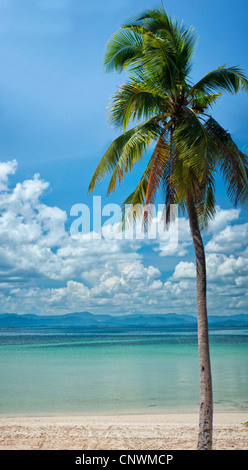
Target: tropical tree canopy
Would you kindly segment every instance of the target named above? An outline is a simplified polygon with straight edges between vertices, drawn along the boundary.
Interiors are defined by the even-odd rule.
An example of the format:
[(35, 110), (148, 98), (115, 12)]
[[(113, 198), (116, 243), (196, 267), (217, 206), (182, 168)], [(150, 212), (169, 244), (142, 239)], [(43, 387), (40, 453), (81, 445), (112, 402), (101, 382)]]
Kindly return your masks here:
[[(122, 129), (123, 133), (113, 141), (98, 164), (89, 186), (89, 193), (107, 174), (111, 175), (108, 190), (109, 195), (132, 169), (135, 163), (141, 160), (151, 150), (145, 170), (136, 188), (123, 204), (140, 204), (146, 206), (154, 202), (158, 189), (162, 187), (165, 191), (166, 221), (170, 219), (170, 204), (178, 204), (179, 208), (184, 212), (186, 197), (193, 197), (198, 217), (200, 228), (205, 228), (215, 212), (215, 176), (218, 171), (222, 174), (229, 198), (234, 204), (247, 205), (248, 197), (248, 157), (238, 149), (231, 136), (210, 114), (211, 107), (224, 92), (235, 94), (241, 91), (248, 92), (248, 82), (242, 67), (222, 65), (208, 73), (196, 83), (192, 83), (190, 77), (197, 37), (193, 29), (168, 17), (163, 7), (158, 9), (148, 11), (123, 25), (111, 38), (107, 44), (104, 56), (104, 66), (107, 71), (126, 72), (127, 82), (119, 88), (112, 98), (109, 113), (110, 122)], [(134, 127), (130, 127), (130, 121), (134, 121)]]

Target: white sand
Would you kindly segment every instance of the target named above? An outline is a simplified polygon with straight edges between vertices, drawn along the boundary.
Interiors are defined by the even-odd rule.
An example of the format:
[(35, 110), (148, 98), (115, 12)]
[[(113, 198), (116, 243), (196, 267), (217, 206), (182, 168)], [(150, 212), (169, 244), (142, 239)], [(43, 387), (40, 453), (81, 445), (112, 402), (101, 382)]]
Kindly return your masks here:
[[(165, 414), (161, 415), (133, 415), (99, 416), (45, 417), (0, 417), (0, 449), (57, 450), (79, 450), (159, 450), (163, 449), (171, 450), (196, 449), (198, 426), (198, 414)], [(213, 448), (219, 450), (248, 450), (248, 428), (245, 424), (248, 420), (248, 413), (228, 413), (214, 413), (214, 431)]]

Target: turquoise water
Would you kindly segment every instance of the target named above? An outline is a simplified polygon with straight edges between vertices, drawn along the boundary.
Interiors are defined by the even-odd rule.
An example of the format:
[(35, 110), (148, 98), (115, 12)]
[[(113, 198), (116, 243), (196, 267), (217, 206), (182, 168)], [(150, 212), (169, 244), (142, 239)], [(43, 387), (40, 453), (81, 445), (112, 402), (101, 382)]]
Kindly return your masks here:
[[(148, 413), (198, 411), (199, 401), (199, 382), (197, 340), (196, 331), (180, 330), (137, 329), (105, 328), (96, 330), (37, 328), (0, 329), (0, 415), (60, 415), (130, 413)], [(210, 331), (210, 342), (215, 410), (242, 411), (248, 409), (248, 329), (240, 330), (220, 330)]]

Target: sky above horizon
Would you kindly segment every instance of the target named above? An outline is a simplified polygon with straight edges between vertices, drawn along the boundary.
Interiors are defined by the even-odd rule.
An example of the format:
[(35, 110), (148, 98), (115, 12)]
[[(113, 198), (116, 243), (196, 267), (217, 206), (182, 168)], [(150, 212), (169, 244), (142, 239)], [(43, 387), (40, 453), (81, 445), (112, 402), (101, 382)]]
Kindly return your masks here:
[[(124, 75), (104, 73), (102, 65), (103, 52), (107, 39), (127, 19), (148, 8), (159, 6), (161, 2), (121, 0), (90, 1), (66, 0), (0, 0), (0, 57), (2, 66), (0, 77), (0, 208), (0, 234), (2, 242), (0, 246), (0, 312), (53, 314), (88, 310), (94, 313), (195, 313), (195, 274), (194, 255), (187, 220), (182, 217), (179, 221), (179, 241), (177, 249), (163, 251), (157, 242), (73, 239), (68, 231), (71, 223), (70, 209), (73, 205), (83, 203), (92, 208), (93, 195), (86, 195), (89, 182), (97, 163), (118, 132), (108, 124), (106, 108), (111, 95), (125, 80)], [(248, 304), (247, 280), (248, 234), (248, 212), (232, 207), (225, 195), (223, 185), (218, 180), (216, 217), (204, 234), (208, 275), (208, 308), (210, 314), (225, 314), (246, 313)], [(212, 6), (206, 0), (169, 0), (163, 3), (167, 13), (194, 27), (198, 35), (198, 44), (191, 79), (196, 80), (221, 64), (240, 65), (248, 72), (247, 39), (247, 2), (239, 0), (235, 2), (218, 0)], [(231, 135), (242, 151), (248, 153), (248, 127), (247, 112), (248, 96), (241, 93), (237, 96), (224, 95), (213, 109), (213, 115)], [(111, 203), (121, 204), (126, 196), (132, 191), (140, 171), (140, 166), (111, 197), (106, 198), (106, 181), (93, 193), (102, 197), (102, 204)]]

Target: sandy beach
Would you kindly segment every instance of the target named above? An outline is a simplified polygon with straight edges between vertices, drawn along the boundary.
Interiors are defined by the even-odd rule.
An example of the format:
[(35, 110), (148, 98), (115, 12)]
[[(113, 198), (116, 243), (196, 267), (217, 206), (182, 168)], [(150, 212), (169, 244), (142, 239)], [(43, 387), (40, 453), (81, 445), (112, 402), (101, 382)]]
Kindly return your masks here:
[[(198, 413), (193, 414), (134, 415), (98, 416), (46, 417), (0, 417), (0, 424), (1, 429), (0, 438), (0, 450), (75, 450), (79, 449), (88, 450), (159, 450), (163, 449), (184, 450), (192, 450), (196, 449), (198, 422)], [(248, 450), (248, 428), (246, 424), (248, 417), (248, 413), (214, 413), (214, 431), (213, 448), (217, 450)]]

